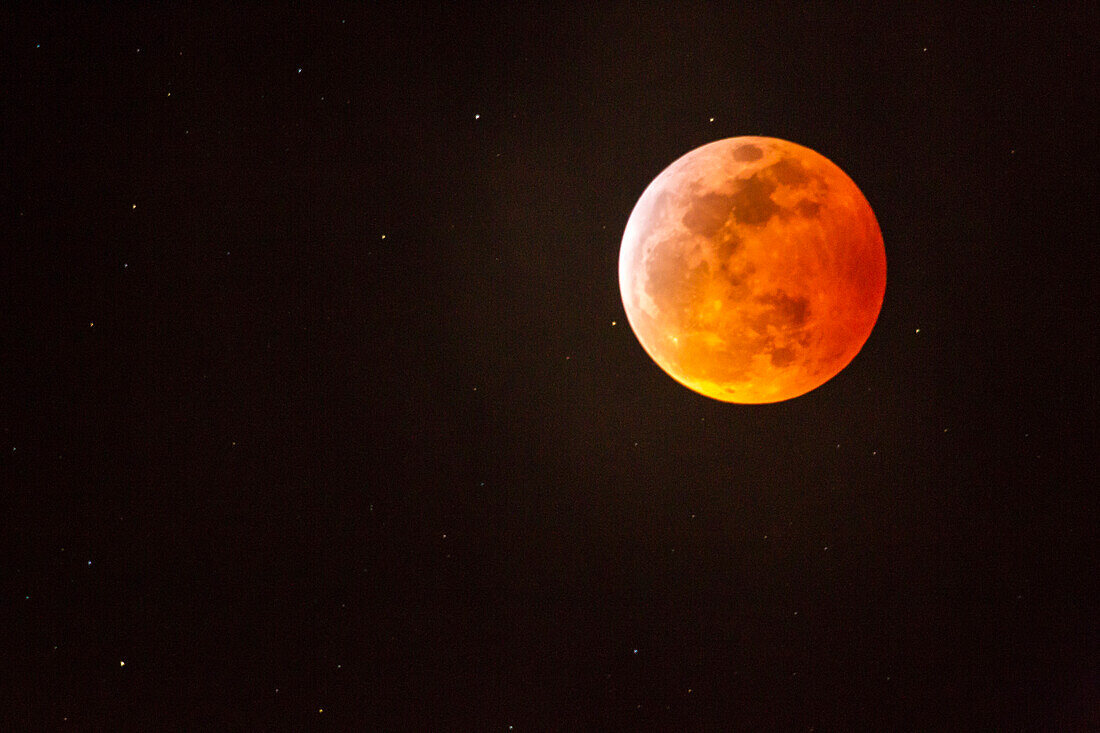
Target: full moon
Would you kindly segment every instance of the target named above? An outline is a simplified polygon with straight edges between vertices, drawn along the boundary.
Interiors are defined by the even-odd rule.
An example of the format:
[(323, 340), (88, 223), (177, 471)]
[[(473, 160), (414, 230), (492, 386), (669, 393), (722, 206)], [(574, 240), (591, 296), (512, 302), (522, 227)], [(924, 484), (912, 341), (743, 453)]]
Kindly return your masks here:
[(886, 260), (882, 236), (872, 209), (854, 182), (834, 163), (814, 151), (788, 141), (765, 137), (736, 137), (710, 143), (681, 156), (653, 180), (634, 207), (625, 228), (618, 265), (620, 291), (630, 325), (649, 356), (675, 380), (705, 396), (733, 403), (772, 403), (800, 396), (827, 382), (852, 361), (869, 336), (880, 311), (886, 284)]

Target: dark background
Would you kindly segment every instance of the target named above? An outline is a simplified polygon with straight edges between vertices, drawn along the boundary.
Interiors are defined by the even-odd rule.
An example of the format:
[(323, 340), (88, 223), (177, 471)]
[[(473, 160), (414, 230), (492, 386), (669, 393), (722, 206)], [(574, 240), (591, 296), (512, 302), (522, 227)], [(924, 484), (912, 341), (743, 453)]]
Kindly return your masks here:
[[(5, 730), (257, 730), (329, 726), (345, 730), (1095, 730), (1100, 723), (1096, 590), (1097, 124), (1097, 5), (1049, 3), (881, 11), (877, 6), (587, 3), (553, 9), (424, 5), (234, 8), (30, 6), (2, 15), (3, 222), (2, 520), (5, 666), (15, 682), (3, 697)], [(682, 388), (649, 360), (624, 320), (615, 271), (622, 228), (644, 186), (675, 158), (708, 141), (750, 133), (790, 139), (823, 153), (854, 178), (876, 211), (886, 242), (889, 284), (877, 327), (853, 364), (824, 386), (796, 400), (762, 407), (721, 404)]]

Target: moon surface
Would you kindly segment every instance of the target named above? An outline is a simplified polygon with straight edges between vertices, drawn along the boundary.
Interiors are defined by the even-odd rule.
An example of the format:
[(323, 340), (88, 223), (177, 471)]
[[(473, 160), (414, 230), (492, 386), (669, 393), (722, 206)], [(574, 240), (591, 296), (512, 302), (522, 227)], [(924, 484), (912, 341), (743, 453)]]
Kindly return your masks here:
[(669, 165), (645, 190), (629, 217), (622, 241), (618, 269), (621, 294), (630, 325), (649, 356), (675, 380), (703, 395), (733, 403), (772, 403), (797, 397), (825, 383), (851, 362), (869, 336), (880, 311), (886, 284), (886, 260), (882, 235), (870, 205), (855, 184), (838, 166), (814, 151), (788, 141), (765, 137), (736, 137), (713, 142), (693, 150)]

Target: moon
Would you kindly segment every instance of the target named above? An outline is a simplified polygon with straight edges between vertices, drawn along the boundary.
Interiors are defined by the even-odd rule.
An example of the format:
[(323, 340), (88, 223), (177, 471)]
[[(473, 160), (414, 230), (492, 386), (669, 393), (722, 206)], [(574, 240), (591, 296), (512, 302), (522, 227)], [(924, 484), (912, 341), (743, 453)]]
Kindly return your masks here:
[(620, 290), (629, 324), (647, 353), (669, 376), (698, 393), (721, 401), (748, 404), (770, 403), (796, 398), (826, 383), (852, 361), (870, 335), (882, 306), (886, 281), (886, 259), (882, 235), (872, 209), (854, 182), (834, 163), (814, 151), (786, 140), (746, 135), (712, 142), (685, 154), (660, 173), (645, 190), (628, 219), (621, 246), (618, 267)]

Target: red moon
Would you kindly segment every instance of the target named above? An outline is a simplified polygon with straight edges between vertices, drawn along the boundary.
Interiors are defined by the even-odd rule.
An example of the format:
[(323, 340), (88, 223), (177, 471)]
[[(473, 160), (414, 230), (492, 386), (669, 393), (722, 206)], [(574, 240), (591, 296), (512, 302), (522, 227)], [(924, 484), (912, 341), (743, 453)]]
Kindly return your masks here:
[(713, 142), (691, 151), (671, 164), (647, 187), (629, 217), (621, 246), (618, 269), (621, 294), (630, 325), (647, 353), (670, 376), (696, 392), (718, 400), (737, 403), (771, 403), (798, 397), (827, 382), (852, 361), (871, 333), (882, 305), (886, 281), (886, 259), (882, 236), (871, 207), (856, 185), (838, 166), (812, 150), (784, 140), (765, 137), (736, 137)]

